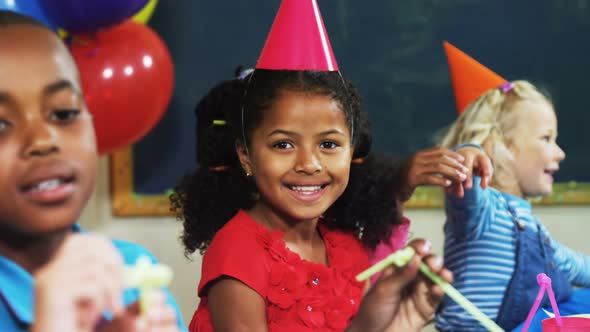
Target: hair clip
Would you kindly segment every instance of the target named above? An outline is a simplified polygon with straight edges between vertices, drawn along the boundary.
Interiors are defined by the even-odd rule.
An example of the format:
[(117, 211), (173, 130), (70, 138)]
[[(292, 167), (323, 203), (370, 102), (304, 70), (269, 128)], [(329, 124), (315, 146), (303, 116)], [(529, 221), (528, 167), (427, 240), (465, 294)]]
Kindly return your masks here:
[(364, 158), (355, 158), (357, 159), (353, 159), (351, 162), (351, 163), (358, 164), (362, 164), (364, 162)]
[(252, 68), (247, 68), (245, 69), (240, 71), (237, 77), (237, 79), (242, 80), (245, 78), (255, 70)]
[(503, 93), (507, 93), (514, 89), (515, 86), (514, 83), (510, 82), (506, 82), (499, 86), (499, 90)]
[(220, 172), (227, 171), (229, 167), (224, 165), (219, 165), (221, 166), (210, 167), (209, 169), (212, 171)]
[(214, 125), (226, 125), (226, 121), (224, 120), (213, 120), (212, 123)]

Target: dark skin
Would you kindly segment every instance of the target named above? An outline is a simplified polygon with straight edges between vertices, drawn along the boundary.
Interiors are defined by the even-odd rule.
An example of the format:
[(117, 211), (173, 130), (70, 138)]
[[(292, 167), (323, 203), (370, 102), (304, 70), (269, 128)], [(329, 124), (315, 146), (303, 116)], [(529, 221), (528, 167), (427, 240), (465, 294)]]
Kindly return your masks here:
[[(248, 213), (263, 226), (269, 230), (278, 228), (285, 233), (284, 239), (288, 247), (304, 259), (321, 264), (327, 265), (324, 243), (317, 230), (317, 224), (320, 216), (332, 205), (345, 189), (348, 182), (353, 149), (350, 143), (350, 135), (345, 116), (338, 103), (325, 96), (313, 96), (292, 92), (284, 92), (279, 97), (272, 108), (267, 111), (260, 125), (253, 133), (248, 151), (239, 146), (238, 152), (246, 173), (252, 173), (261, 198)], [(307, 192), (293, 188), (312, 188), (321, 185), (323, 189), (314, 195), (312, 189)]]
[(156, 301), (152, 311), (141, 320), (136, 307), (123, 308), (121, 293), (124, 287), (123, 260), (111, 241), (99, 235), (74, 234), (71, 230), (92, 192), (96, 175), (97, 154), (92, 118), (84, 102), (76, 66), (64, 44), (49, 30), (30, 24), (14, 24), (0, 29), (0, 78), (0, 189), (0, 253), (31, 274), (35, 280), (35, 319), (30, 331), (59, 332), (77, 332), (94, 331), (103, 311), (108, 310), (114, 313), (116, 319), (103, 325), (101, 331), (146, 331), (149, 327), (160, 331), (178, 331), (173, 310), (163, 301)]
[(385, 270), (376, 283), (369, 290), (366, 294), (357, 313), (347, 331), (419, 331), (434, 318), (435, 311), (444, 295), (440, 287), (432, 284), (430, 280), (419, 272), (420, 261), (425, 263), (444, 280), (452, 283), (452, 273), (442, 267), (442, 260), (430, 253), (430, 242), (420, 239), (415, 239), (408, 244), (416, 250), (416, 254), (406, 266), (399, 268), (393, 266)]
[[(288, 248), (305, 260), (328, 265), (325, 246), (317, 230), (317, 224), (320, 217), (344, 191), (348, 182), (353, 149), (345, 116), (339, 105), (327, 97), (289, 92), (281, 95), (274, 107), (267, 111), (259, 127), (255, 129), (247, 150), (241, 143), (237, 143), (237, 151), (245, 172), (253, 175), (260, 193), (260, 199), (248, 213), (260, 224), (270, 230), (280, 228), (285, 234), (284, 239)], [(405, 269), (389, 269), (363, 300), (360, 313), (349, 328), (350, 331), (383, 331), (386, 327), (401, 328), (406, 331), (419, 330), (428, 323), (442, 297), (442, 291), (422, 278), (418, 278), (418, 261), (423, 260), (445, 280), (452, 280), (451, 272), (442, 268), (439, 259), (431, 255), (423, 241), (414, 241), (411, 245), (415, 247), (418, 254)], [(213, 325), (216, 331), (268, 331), (266, 316), (265, 301), (259, 294), (240, 281), (225, 276), (214, 281), (206, 292)], [(384, 315), (375, 315), (377, 311)]]
[[(62, 242), (72, 224), (79, 216), (92, 191), (96, 170), (97, 155), (91, 117), (85, 108), (75, 66), (69, 57), (51, 58), (32, 53), (29, 44), (38, 42), (38, 49), (52, 53), (67, 52), (67, 50), (41, 33), (30, 33), (32, 40), (25, 40), (18, 32), (22, 30), (37, 32), (40, 28), (15, 26), (2, 29), (0, 42), (4, 50), (11, 48), (11, 52), (2, 52), (0, 59), (0, 157), (0, 186), (5, 194), (0, 199), (0, 226), (1, 230), (0, 253), (21, 265), (29, 272), (33, 272), (49, 260)], [(61, 182), (54, 192), (36, 191), (30, 187), (52, 180)]]
[(418, 152), (405, 162), (401, 170), (404, 181), (402, 184), (402, 191), (399, 198), (402, 202), (408, 201), (417, 187), (423, 185), (433, 185), (442, 187), (448, 190), (454, 190), (456, 194), (462, 197), (464, 188), (471, 188), (473, 173), (480, 175), (485, 180), (481, 182), (482, 188), (486, 188), (493, 173), (491, 162), (482, 151), (474, 147), (465, 147), (455, 151), (445, 148), (436, 147), (424, 150)]
[(466, 179), (461, 182), (453, 182), (453, 185), (446, 190), (452, 190), (459, 197), (463, 197), (465, 189), (470, 189), (473, 185), (473, 175), (478, 175), (482, 180), (480, 184), (481, 188), (485, 189), (489, 184), (493, 175), (494, 170), (490, 159), (484, 151), (472, 146), (466, 146), (456, 151), (460, 154), (465, 158), (463, 164), (469, 171)]

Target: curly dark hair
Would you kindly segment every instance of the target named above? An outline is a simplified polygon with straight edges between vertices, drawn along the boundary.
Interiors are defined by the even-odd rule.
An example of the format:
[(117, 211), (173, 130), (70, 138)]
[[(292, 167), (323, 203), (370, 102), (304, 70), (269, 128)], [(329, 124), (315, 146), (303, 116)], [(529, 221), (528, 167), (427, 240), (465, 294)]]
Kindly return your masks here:
[(400, 164), (390, 158), (370, 155), (372, 136), (367, 113), (363, 110), (360, 96), (357, 89), (338, 72), (257, 70), (245, 78), (224, 81), (215, 86), (207, 95), (200, 100), (195, 110), (197, 143), (196, 152), (198, 167), (181, 180), (170, 197), (172, 210), (183, 223), (184, 229), (182, 239), (187, 257), (198, 249), (203, 254), (217, 231), (241, 209), (248, 209), (254, 206), (256, 197), (256, 188), (253, 182), (244, 174), (237, 155), (235, 146), (236, 140), (248, 145), (252, 133), (261, 122), (263, 114), (283, 91), (301, 92), (316, 95), (328, 96), (339, 103), (346, 116), (349, 127), (353, 133), (354, 159), (364, 158), (362, 163), (353, 162), (348, 186), (342, 195), (324, 215), (326, 224), (330, 227), (352, 232), (360, 236), (366, 246), (372, 248), (391, 235), (392, 226), (400, 223), (401, 217), (396, 197), (399, 186)]

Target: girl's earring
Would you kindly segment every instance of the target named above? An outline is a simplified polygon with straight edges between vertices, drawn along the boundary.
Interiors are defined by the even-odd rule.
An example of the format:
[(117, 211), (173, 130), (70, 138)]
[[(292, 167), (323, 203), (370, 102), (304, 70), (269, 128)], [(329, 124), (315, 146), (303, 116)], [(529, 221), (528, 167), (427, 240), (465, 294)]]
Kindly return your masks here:
[(356, 222), (356, 226), (358, 230), (357, 236), (359, 240), (362, 240), (364, 233), (364, 226), (361, 226), (359, 222)]
[(242, 165), (242, 168), (245, 173), (246, 176), (248, 177), (252, 176), (251, 171), (250, 173), (249, 168), (244, 165)]

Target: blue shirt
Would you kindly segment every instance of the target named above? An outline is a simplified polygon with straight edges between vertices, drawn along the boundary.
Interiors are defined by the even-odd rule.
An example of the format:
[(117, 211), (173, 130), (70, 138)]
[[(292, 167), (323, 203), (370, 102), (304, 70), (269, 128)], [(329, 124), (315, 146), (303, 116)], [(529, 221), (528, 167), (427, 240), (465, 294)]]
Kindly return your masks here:
[[(454, 286), (492, 320), (496, 319), (505, 293), (515, 268), (516, 242), (516, 229), (512, 213), (523, 226), (535, 230), (539, 228), (543, 239), (556, 251), (553, 259), (559, 269), (563, 271), (572, 284), (585, 287), (590, 286), (590, 259), (581, 253), (572, 250), (552, 239), (548, 231), (532, 213), (531, 204), (524, 199), (490, 188), (484, 190), (480, 186), (480, 178), (474, 177), (473, 189), (466, 190), (464, 198), (459, 198), (450, 193), (446, 195), (445, 207), (447, 218), (445, 226), (445, 244), (444, 255), (445, 264), (454, 274)], [(474, 318), (452, 300), (445, 298), (436, 318), (436, 325), (439, 330), (451, 331), (485, 331)]]
[[(32, 276), (18, 265), (5, 257), (0, 255), (0, 332), (26, 332), (34, 319), (34, 281)], [(119, 251), (124, 260), (125, 264), (130, 265), (134, 264), (137, 258), (145, 255), (151, 258), (152, 262), (156, 262), (155, 257), (146, 249), (139, 245), (128, 242), (117, 240), (112, 240), (113, 244)], [(175, 309), (178, 319), (178, 325), (182, 331), (188, 331), (183, 323), (180, 311), (174, 299), (166, 288), (165, 290), (168, 297), (168, 303)], [(139, 293), (137, 289), (128, 289), (124, 291), (123, 299), (126, 306), (137, 301)], [(78, 232), (83, 231), (78, 225), (74, 225), (73, 231)]]

